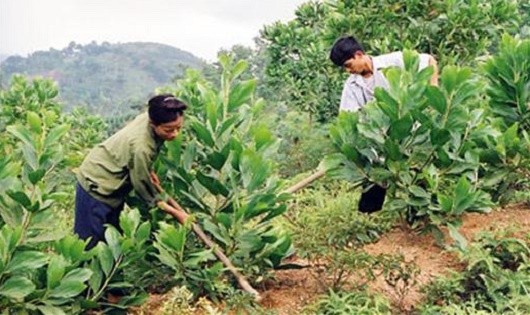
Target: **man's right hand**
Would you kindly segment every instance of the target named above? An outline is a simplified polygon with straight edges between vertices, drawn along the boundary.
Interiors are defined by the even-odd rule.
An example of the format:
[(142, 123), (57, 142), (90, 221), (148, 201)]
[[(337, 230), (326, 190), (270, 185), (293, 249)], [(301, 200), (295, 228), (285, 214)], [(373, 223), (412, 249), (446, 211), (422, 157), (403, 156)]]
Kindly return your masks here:
[(150, 177), (151, 181), (155, 186), (159, 186), (161, 185), (160, 181), (158, 177), (154, 171), (151, 171), (150, 173)]

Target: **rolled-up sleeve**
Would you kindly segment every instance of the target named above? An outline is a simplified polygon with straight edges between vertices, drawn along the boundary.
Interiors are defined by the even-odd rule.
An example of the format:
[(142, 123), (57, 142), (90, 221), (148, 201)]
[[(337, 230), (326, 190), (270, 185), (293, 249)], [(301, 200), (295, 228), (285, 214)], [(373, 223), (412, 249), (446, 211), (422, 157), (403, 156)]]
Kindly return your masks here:
[(154, 206), (159, 199), (159, 195), (155, 187), (152, 183), (150, 178), (150, 174), (153, 158), (151, 153), (145, 150), (139, 149), (132, 151), (133, 153), (130, 166), (130, 177), (131, 183), (137, 195), (141, 197), (150, 206)]

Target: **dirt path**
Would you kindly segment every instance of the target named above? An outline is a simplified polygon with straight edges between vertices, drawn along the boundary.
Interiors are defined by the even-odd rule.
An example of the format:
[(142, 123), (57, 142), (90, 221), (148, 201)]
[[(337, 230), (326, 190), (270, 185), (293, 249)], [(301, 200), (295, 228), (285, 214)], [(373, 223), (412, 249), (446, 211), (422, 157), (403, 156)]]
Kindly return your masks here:
[[(368, 253), (373, 254), (402, 254), (406, 261), (413, 262), (418, 265), (420, 272), (417, 278), (417, 284), (405, 298), (403, 304), (405, 309), (410, 309), (420, 301), (422, 297), (418, 289), (436, 277), (445, 274), (450, 270), (458, 270), (460, 267), (458, 259), (455, 254), (444, 250), (436, 245), (434, 237), (430, 234), (418, 235), (410, 230), (406, 231), (396, 228), (383, 236), (378, 242), (365, 246)], [(265, 297), (262, 305), (267, 308), (273, 309), (281, 315), (299, 314), (304, 305), (318, 297), (320, 290), (318, 284), (313, 278), (307, 268), (300, 270), (280, 271), (276, 273), (276, 286), (272, 286), (262, 293)], [(463, 217), (463, 224), (460, 231), (469, 241), (480, 231), (499, 231), (513, 228), (523, 234), (530, 232), (530, 208), (526, 205), (511, 205), (502, 209), (497, 209), (487, 214), (468, 214)], [(396, 302), (396, 297), (393, 289), (388, 286), (381, 278), (380, 279), (374, 283), (372, 289), (385, 295), (392, 301)]]
[[(456, 254), (444, 250), (436, 245), (434, 238), (431, 234), (419, 235), (413, 231), (396, 228), (384, 235), (378, 242), (365, 246), (365, 250), (371, 254), (402, 254), (406, 262), (414, 262), (421, 270), (417, 278), (417, 283), (405, 297), (401, 304), (404, 310), (410, 309), (420, 301), (422, 297), (419, 288), (436, 277), (461, 268)], [(294, 270), (280, 270), (275, 272), (275, 279), (258, 289), (264, 298), (261, 304), (264, 308), (272, 310), (281, 315), (300, 314), (304, 306), (316, 300), (323, 292), (322, 288), (312, 275), (310, 268)], [(530, 206), (519, 204), (495, 210), (487, 214), (468, 214), (463, 217), (463, 224), (460, 231), (470, 242), (479, 231), (498, 231), (510, 229), (516, 230), (523, 235), (528, 235), (530, 228)], [(371, 289), (384, 295), (395, 304), (398, 299), (394, 290), (387, 285), (383, 279), (378, 279), (372, 284)], [(161, 302), (160, 297), (153, 296), (152, 301), (155, 306)], [(148, 311), (140, 314), (158, 314), (155, 307)], [(293, 262), (304, 266), (307, 262), (296, 260)]]

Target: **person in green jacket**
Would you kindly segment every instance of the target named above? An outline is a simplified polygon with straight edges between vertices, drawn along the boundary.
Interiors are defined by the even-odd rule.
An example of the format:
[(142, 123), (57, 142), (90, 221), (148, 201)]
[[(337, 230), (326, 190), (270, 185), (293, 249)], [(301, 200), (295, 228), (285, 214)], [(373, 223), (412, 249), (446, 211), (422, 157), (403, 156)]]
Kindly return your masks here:
[(161, 200), (154, 184), (159, 180), (151, 169), (153, 161), (155, 160), (164, 141), (174, 140), (182, 128), (184, 120), (184, 115), (187, 105), (170, 94), (162, 94), (151, 98), (148, 102), (148, 111), (139, 115), (130, 123), (103, 142), (92, 149), (81, 164), (77, 173), (74, 232), (82, 239), (90, 239), (86, 249), (94, 247), (98, 242), (104, 240), (104, 224), (110, 224), (119, 228), (119, 216), (124, 206), (125, 198), (132, 190), (150, 206), (155, 206), (157, 202)]

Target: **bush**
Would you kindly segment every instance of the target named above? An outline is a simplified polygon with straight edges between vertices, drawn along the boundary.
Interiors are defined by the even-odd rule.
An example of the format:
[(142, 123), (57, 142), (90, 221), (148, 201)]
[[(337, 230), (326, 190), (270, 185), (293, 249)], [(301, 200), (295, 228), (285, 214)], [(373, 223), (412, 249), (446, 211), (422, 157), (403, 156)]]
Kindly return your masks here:
[(485, 111), (479, 95), (481, 84), (468, 68), (446, 67), (440, 77), (440, 87), (430, 86), (428, 82), (433, 70), (429, 67), (418, 72), (418, 59), (414, 53), (404, 51), (406, 69), (388, 69), (387, 74), (390, 86), (389, 90), (375, 89), (376, 100), (364, 106), (362, 111), (341, 113), (330, 132), (335, 146), (340, 153), (327, 156), (325, 163), (333, 176), (344, 179), (357, 186), (368, 187), (375, 184), (387, 189), (386, 208), (398, 213), (415, 227), (434, 231), (436, 236), (441, 237), (439, 226), (448, 225), (453, 237), (463, 241), (456, 230), (460, 223), (460, 216), (465, 212), (473, 211), (484, 212), (492, 205), (491, 198), (482, 188), (483, 184), (478, 177), (480, 166), (479, 156), (480, 150), (474, 140), (488, 133), (485, 121)]
[(354, 35), (362, 42), (368, 54), (377, 55), (405, 49), (412, 49), (431, 54), (437, 58), (441, 67), (454, 64), (463, 65), (472, 65), (479, 56), (485, 55), (494, 50), (502, 34), (506, 32), (514, 34), (520, 31), (520, 26), (528, 16), (526, 1), (522, 0), (515, 1), (493, 0), (483, 1), (451, 0), (363, 1), (339, 0), (324, 2), (311, 1), (302, 5), (296, 10), (294, 19), (285, 23), (278, 22), (263, 28), (261, 36), (268, 60), (265, 67), (266, 82), (275, 93), (292, 108), (310, 113), (318, 121), (328, 121), (337, 115), (341, 88), (347, 74), (338, 70), (328, 59), (329, 51), (337, 38), (346, 34)]
[(355, 292), (346, 292), (340, 291), (338, 292), (330, 291), (327, 295), (323, 297), (313, 305), (304, 310), (312, 314), (341, 315), (346, 314), (375, 315), (392, 314), (390, 306), (387, 300), (379, 296), (369, 296), (365, 291)]
[(434, 310), (444, 313), (448, 310), (455, 309), (455, 305), (465, 305), (458, 310), (473, 309), (489, 314), (522, 314), (530, 312), (530, 304), (527, 297), (530, 287), (530, 248), (528, 242), (502, 234), (494, 235), (485, 233), (473, 244), (466, 250), (461, 252), (463, 259), (467, 264), (463, 272), (453, 273), (450, 277), (438, 279), (423, 289), (426, 297), (426, 302), (423, 309), (426, 314)]

